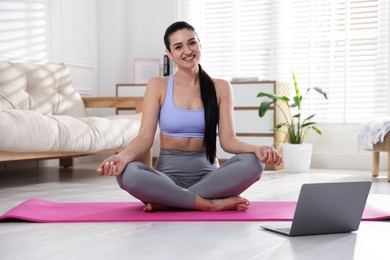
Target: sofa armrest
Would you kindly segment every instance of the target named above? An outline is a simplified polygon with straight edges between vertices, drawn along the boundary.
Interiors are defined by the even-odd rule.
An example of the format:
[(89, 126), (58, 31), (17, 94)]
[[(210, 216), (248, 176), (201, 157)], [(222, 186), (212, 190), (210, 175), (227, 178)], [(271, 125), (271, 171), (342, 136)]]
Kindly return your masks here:
[(82, 97), (85, 107), (102, 108), (106, 108), (127, 109), (134, 109), (137, 113), (142, 112), (143, 104), (143, 97)]

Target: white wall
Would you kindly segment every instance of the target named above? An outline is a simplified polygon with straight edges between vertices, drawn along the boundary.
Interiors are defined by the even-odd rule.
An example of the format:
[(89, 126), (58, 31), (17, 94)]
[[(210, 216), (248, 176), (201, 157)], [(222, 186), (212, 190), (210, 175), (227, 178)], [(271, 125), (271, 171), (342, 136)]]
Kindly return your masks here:
[(70, 69), (72, 76), (74, 87), (84, 96), (96, 95), (97, 75), (97, 63), (96, 18), (96, 2), (92, 0), (86, 0), (82, 1), (74, 0), (49, 0), (50, 12), (50, 53), (49, 60), (56, 62), (64, 62)]
[(165, 53), (165, 48), (163, 42), (163, 35), (166, 27), (178, 18), (177, 4), (178, 0), (135, 0), (131, 1), (121, 0), (98, 0), (98, 58), (99, 62), (98, 85), (98, 92), (100, 96), (111, 96), (115, 95), (115, 83), (129, 83), (133, 82), (133, 60), (136, 58), (159, 58), (162, 66), (162, 58)]
[[(317, 168), (329, 168), (352, 169), (358, 169), (370, 171), (372, 163), (372, 153), (364, 150), (358, 150), (354, 140), (355, 136), (356, 136), (359, 125), (355, 124), (328, 124), (324, 125), (319, 125), (318, 128), (322, 131), (322, 135), (318, 135), (311, 131), (305, 139), (305, 142), (313, 143), (312, 167)], [(387, 154), (385, 153), (380, 156), (380, 166), (381, 170), (387, 169)]]
[(97, 25), (98, 61), (98, 79), (97, 92), (99, 96), (114, 96), (115, 92), (115, 83), (125, 81), (126, 65), (126, 45), (126, 18), (125, 1), (98, 0), (97, 17)]

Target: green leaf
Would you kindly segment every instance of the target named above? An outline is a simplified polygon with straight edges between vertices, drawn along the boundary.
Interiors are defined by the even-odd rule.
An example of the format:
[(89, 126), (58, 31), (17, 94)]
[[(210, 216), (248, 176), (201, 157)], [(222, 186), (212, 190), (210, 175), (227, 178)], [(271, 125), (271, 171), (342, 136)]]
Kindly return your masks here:
[(280, 123), (275, 126), (275, 128), (279, 129), (285, 126), (288, 127), (289, 126), (288, 122), (282, 122), (284, 123)]
[(301, 113), (299, 113), (292, 116), (295, 118), (299, 118), (301, 115)]
[(303, 127), (307, 127), (313, 125), (317, 124), (315, 123), (317, 122), (309, 122), (302, 124), (301, 128), (302, 127), (303, 129)]
[(258, 112), (260, 117), (262, 118), (266, 113), (270, 107), (270, 106), (274, 104), (274, 101), (263, 101), (260, 105)]
[(311, 115), (305, 119), (303, 120), (306, 121), (312, 119), (315, 115), (316, 114), (313, 114)]
[(291, 100), (289, 98), (285, 96), (282, 96), (277, 99), (281, 101), (282, 102), (287, 103)]
[(314, 87), (313, 89), (317, 91), (319, 93), (323, 95), (325, 99), (328, 99), (327, 93), (322, 90), (322, 89), (318, 87)]
[(292, 72), (294, 82), (294, 86), (296, 95), (294, 98), (294, 100), (298, 107), (299, 110), (301, 106), (302, 97), (300, 92), (299, 89), (298, 85), (294, 72)]
[(302, 96), (298, 97), (296, 96), (293, 98), (294, 102), (300, 111), (301, 108)]
[(322, 132), (317, 128), (313, 126), (313, 127), (310, 128), (315, 131), (317, 134), (322, 135)]
[(257, 94), (257, 97), (267, 97), (271, 99), (277, 99), (277, 96), (271, 93), (269, 93), (261, 92)]

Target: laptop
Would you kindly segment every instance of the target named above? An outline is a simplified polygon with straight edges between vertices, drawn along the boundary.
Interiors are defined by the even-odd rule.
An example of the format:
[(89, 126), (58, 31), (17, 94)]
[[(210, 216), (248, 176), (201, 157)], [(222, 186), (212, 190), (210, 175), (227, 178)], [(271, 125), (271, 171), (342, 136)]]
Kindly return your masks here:
[(292, 223), (284, 223), (286, 226), (279, 222), (272, 225), (261, 225), (263, 229), (289, 236), (298, 236), (324, 234), (349, 232), (356, 231), (359, 227), (372, 182), (347, 182), (323, 183), (303, 184), (299, 196)]

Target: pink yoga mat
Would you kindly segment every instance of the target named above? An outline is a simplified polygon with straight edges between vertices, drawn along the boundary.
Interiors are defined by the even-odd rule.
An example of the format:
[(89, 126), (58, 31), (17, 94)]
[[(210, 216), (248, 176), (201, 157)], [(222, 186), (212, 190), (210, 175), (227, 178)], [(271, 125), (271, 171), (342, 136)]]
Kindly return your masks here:
[[(294, 201), (252, 202), (249, 210), (245, 212), (232, 211), (216, 212), (182, 211), (174, 211), (147, 213), (142, 211), (143, 204), (139, 202), (79, 202), (75, 203), (69, 202), (54, 202), (37, 199), (31, 199), (24, 202), (0, 216), (0, 221), (10, 221), (21, 220), (35, 222), (53, 223), (54, 222), (156, 222), (179, 221), (288, 221), (292, 220), (296, 205)], [(385, 211), (367, 204), (362, 220), (386, 220), (390, 219), (390, 211)]]

